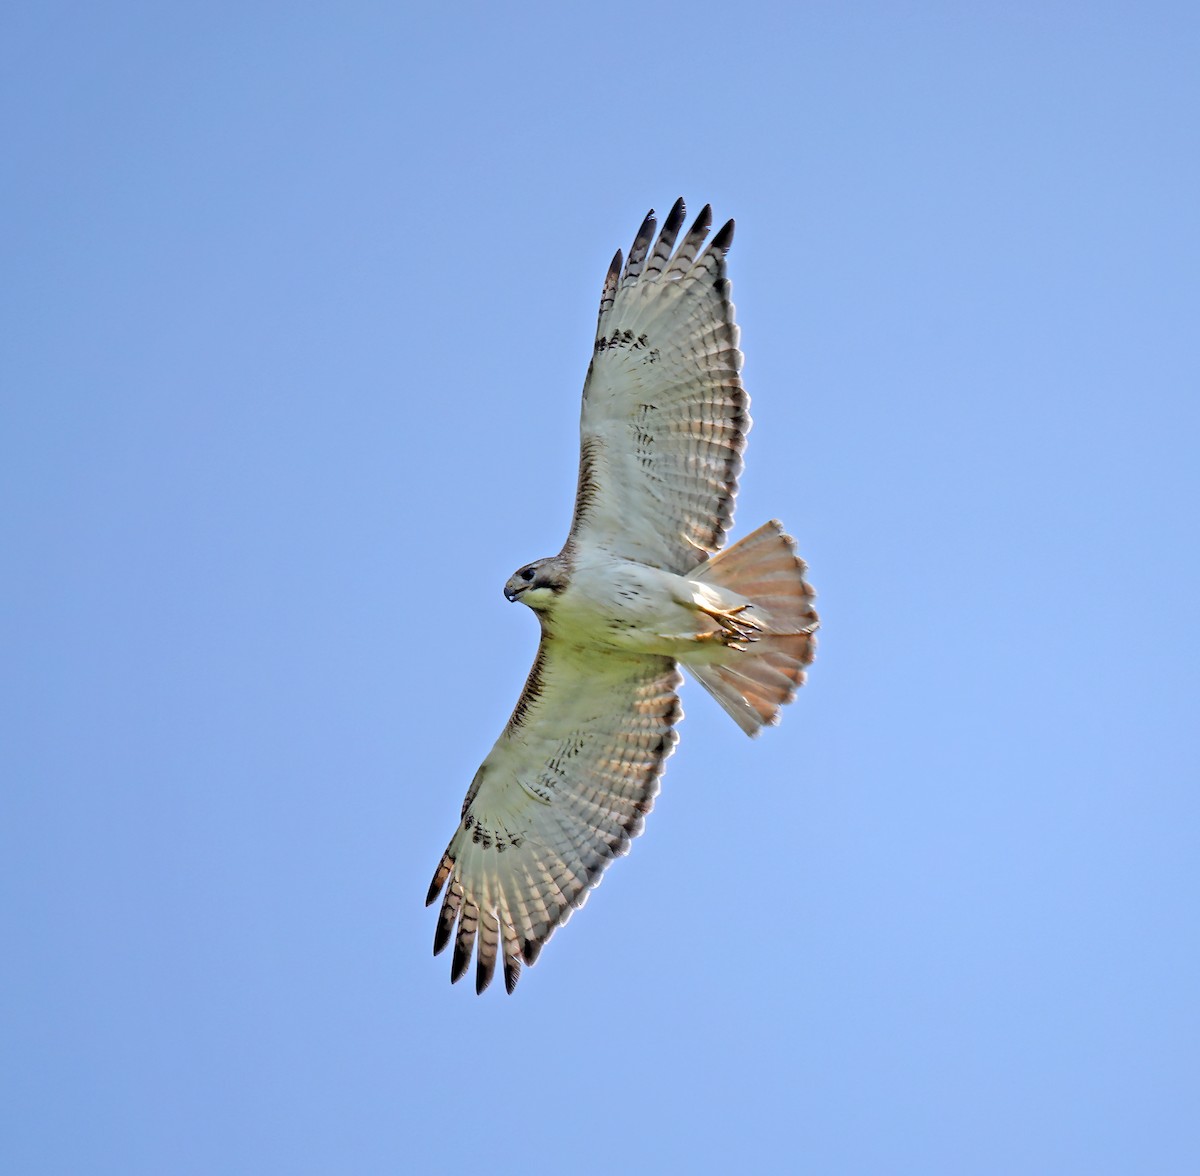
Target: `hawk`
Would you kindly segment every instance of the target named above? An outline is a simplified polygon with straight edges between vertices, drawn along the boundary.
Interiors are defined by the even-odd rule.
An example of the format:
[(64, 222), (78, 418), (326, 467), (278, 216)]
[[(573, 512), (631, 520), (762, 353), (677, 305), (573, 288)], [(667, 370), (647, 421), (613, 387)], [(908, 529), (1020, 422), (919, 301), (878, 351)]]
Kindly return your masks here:
[(504, 595), (533, 609), (542, 627), (538, 652), (515, 711), (467, 791), (457, 829), (434, 874), (426, 904), (445, 892), (433, 943), (437, 955), (454, 939), (451, 979), (457, 983), (476, 957), (476, 992), (486, 989), (500, 960), (508, 993), (554, 932), (585, 900), (612, 858), (626, 853), (651, 809), (682, 712), (676, 692), (685, 666), (747, 734), (756, 735), (794, 695), (814, 654), (818, 621), (803, 562), (778, 521), (771, 521), (719, 555), (730, 524), (750, 419), (726, 264), (735, 224), (728, 220), (701, 253), (713, 221), (708, 205), (675, 248), (686, 213), (682, 198), (674, 204), (657, 237), (654, 210), (645, 217), (624, 263), (619, 249), (605, 277), (593, 354), (583, 389), (579, 483), (569, 536), (559, 554), (524, 565), (506, 582)]

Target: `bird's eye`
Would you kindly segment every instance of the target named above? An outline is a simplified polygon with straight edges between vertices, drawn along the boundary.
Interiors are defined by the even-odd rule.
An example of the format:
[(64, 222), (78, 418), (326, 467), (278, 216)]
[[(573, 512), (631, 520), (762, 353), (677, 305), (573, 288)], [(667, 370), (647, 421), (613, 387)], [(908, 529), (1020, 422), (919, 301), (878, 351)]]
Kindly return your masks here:
[(535, 575), (533, 568), (527, 567), (520, 572), (521, 579), (527, 582), (532, 581)]

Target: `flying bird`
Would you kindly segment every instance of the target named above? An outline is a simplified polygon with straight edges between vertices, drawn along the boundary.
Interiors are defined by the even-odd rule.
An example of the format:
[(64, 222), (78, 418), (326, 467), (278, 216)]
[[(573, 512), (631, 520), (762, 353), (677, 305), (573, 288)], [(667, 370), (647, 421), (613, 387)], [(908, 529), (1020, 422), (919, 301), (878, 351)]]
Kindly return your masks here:
[(593, 353), (583, 390), (579, 484), (569, 536), (559, 554), (524, 565), (506, 582), (504, 595), (533, 609), (542, 627), (539, 648), (516, 709), (467, 791), (459, 825), (432, 878), (427, 905), (445, 891), (435, 935), (435, 955), (454, 940), (451, 980), (458, 982), (476, 957), (476, 992), (486, 989), (500, 960), (508, 993), (551, 936), (585, 900), (612, 858), (626, 853), (651, 809), (682, 712), (676, 692), (685, 666), (749, 736), (778, 721), (779, 708), (793, 698), (814, 655), (818, 620), (803, 563), (779, 521), (771, 521), (723, 552), (750, 422), (726, 259), (735, 229), (730, 219), (702, 250), (713, 220), (707, 205), (675, 248), (686, 213), (680, 198), (657, 233), (653, 209), (639, 228), (626, 262), (618, 249), (605, 278)]

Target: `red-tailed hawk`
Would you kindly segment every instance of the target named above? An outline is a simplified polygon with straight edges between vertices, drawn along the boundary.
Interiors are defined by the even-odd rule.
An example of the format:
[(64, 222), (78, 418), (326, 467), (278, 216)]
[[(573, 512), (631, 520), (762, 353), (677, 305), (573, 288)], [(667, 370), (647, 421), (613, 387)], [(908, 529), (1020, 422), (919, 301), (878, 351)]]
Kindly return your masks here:
[(779, 522), (771, 521), (718, 556), (729, 527), (750, 419), (725, 258), (734, 234), (730, 219), (701, 254), (712, 220), (707, 205), (675, 250), (685, 211), (677, 200), (656, 240), (654, 212), (646, 216), (623, 267), (619, 250), (605, 278), (593, 355), (583, 392), (579, 483), (571, 531), (560, 554), (523, 566), (505, 585), (505, 597), (533, 608), (542, 626), (537, 656), (513, 715), (470, 785), (457, 829), (433, 877), (428, 904), (446, 888), (433, 946), (436, 955), (454, 939), (451, 981), (460, 980), (476, 954), (476, 992), (486, 989), (501, 958), (508, 992), (514, 991), (522, 961), (532, 964), (551, 935), (584, 901), (611, 859), (626, 852), (650, 811), (682, 711), (676, 693), (683, 664), (750, 736), (777, 720), (780, 707), (792, 699), (814, 654), (817, 619), (804, 566)]

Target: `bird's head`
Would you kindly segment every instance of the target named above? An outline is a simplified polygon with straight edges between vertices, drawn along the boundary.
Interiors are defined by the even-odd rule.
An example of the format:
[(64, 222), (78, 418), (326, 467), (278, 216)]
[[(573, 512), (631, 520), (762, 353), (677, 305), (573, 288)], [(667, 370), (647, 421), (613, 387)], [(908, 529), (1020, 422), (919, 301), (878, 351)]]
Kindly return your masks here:
[(557, 594), (566, 586), (559, 559), (552, 557), (538, 560), (519, 569), (507, 582), (504, 589), (504, 595), (511, 602), (519, 600), (535, 610), (541, 610), (549, 607)]

